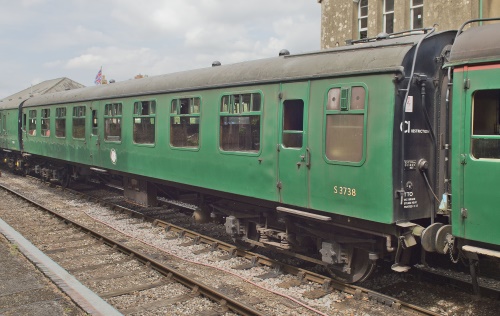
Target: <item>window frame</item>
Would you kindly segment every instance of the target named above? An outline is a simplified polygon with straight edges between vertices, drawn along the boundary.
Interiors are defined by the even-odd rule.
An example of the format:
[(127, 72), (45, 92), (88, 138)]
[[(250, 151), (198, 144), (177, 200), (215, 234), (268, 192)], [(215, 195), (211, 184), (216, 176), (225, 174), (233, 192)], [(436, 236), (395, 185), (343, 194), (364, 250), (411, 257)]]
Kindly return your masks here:
[[(368, 38), (368, 17), (369, 13), (368, 8), (369, 8), (368, 4), (368, 0), (366, 0), (366, 5), (362, 5), (364, 0), (360, 0), (358, 3), (358, 14), (357, 18), (358, 22), (358, 39), (363, 39)], [(363, 20), (366, 20), (366, 27), (362, 28), (361, 24)], [(366, 11), (366, 15), (362, 15), (362, 8), (366, 8), (367, 12)], [(361, 36), (361, 33), (366, 31), (366, 36), (364, 37)]]
[[(360, 166), (364, 164), (366, 160), (367, 144), (367, 128), (369, 100), (369, 90), (366, 84), (362, 82), (351, 82), (353, 83), (337, 84), (327, 87), (324, 100), (323, 136), (323, 159), (329, 164), (351, 166)], [(327, 121), (329, 115), (363, 115), (363, 126), (362, 149), (362, 153), (360, 161), (355, 162), (351, 161), (331, 160), (327, 155)], [(337, 110), (328, 109), (329, 93), (332, 89), (340, 89), (339, 99), (342, 99), (342, 89), (347, 89), (349, 89), (348, 98), (349, 102), (347, 110), (342, 110), (341, 100), (339, 100), (339, 109)], [(364, 110), (351, 109), (352, 87), (362, 87), (365, 91)]]
[[(289, 149), (302, 150), (305, 145), (305, 124), (304, 120), (305, 116), (305, 100), (297, 98), (293, 99), (283, 100), (282, 105), (282, 112), (281, 114), (282, 118), (281, 122), (280, 141), (280, 145), (284, 148)], [(294, 103), (300, 100), (301, 113), (300, 113), (302, 121), (300, 122), (301, 126), (301, 130), (293, 129), (286, 129), (285, 124), (286, 120), (291, 116), (292, 118), (294, 113), (292, 113), (298, 105)], [(289, 146), (289, 144), (285, 144), (285, 135), (300, 135), (301, 147)]]
[[(41, 134), (40, 132), (41, 137), (45, 137), (47, 138), (51, 136), (51, 126), (50, 122), (51, 118), (50, 114), (51, 110), (50, 108), (44, 108), (40, 110), (41, 117), (41, 121), (40, 128)], [(42, 128), (44, 127), (44, 123), (46, 123), (48, 124), (48, 128)], [(47, 133), (48, 131), (48, 135), (46, 135)]]
[[(392, 11), (387, 11), (387, 1), (389, 0), (384, 0), (382, 10), (383, 8), (383, 32), (387, 33), (388, 34), (394, 33), (394, 4), (395, 0), (390, 0), (394, 2), (393, 3)], [(389, 15), (392, 15), (392, 31), (390, 32), (387, 31), (387, 19)]]
[[(113, 101), (115, 102), (111, 102), (105, 103), (104, 107), (103, 120), (104, 124), (103, 131), (103, 138), (104, 142), (109, 143), (115, 143), (119, 144), (122, 143), (123, 131), (122, 129), (123, 125), (123, 103), (125, 102), (119, 101)], [(109, 119), (120, 119), (120, 134), (119, 139), (116, 140), (112, 139), (108, 139), (107, 131), (106, 126), (106, 120), (108, 120)], [(114, 105), (120, 105), (121, 110), (119, 115), (115, 113)], [(111, 107), (111, 115), (108, 114), (107, 107), (109, 104)], [(115, 137), (117, 136), (112, 136)]]
[(424, 5), (424, 0), (422, 0), (422, 4), (413, 5), (415, 0), (410, 0), (410, 30), (419, 29), (421, 28), (414, 28), (415, 23), (414, 16), (414, 12), (417, 8), (418, 9), (422, 8), (422, 20), (421, 18), (422, 25), (421, 29), (422, 28), (424, 27), (424, 11), (423, 13)]
[[(223, 154), (235, 155), (250, 156), (258, 156), (261, 154), (263, 146), (262, 144), (263, 136), (263, 121), (264, 107), (265, 101), (263, 92), (260, 90), (249, 90), (245, 91), (238, 91), (226, 92), (222, 93), (219, 97), (218, 110), (219, 114), (218, 117), (218, 121), (217, 144), (219, 152)], [(259, 124), (259, 143), (260, 143), (258, 151), (249, 151), (227, 150), (223, 150), (221, 142), (221, 119), (224, 117), (245, 117), (247, 116), (259, 116), (260, 123)], [(260, 94), (260, 102), (259, 111), (245, 111), (237, 113), (234, 113), (234, 105), (230, 106), (233, 107), (227, 111), (222, 111), (222, 104), (224, 97), (237, 95), (241, 96), (248, 94)]]
[[(71, 135), (73, 140), (82, 141), (86, 141), (87, 131), (87, 124), (86, 120), (87, 112), (87, 107), (84, 103), (84, 105), (74, 105), (72, 108), (72, 116)], [(83, 118), (84, 120), (84, 125), (83, 123), (84, 129), (83, 138), (78, 138), (74, 136), (75, 120), (76, 119), (80, 119)], [(80, 115), (80, 113), (77, 113), (78, 115), (75, 116), (75, 109), (79, 109), (77, 108), (81, 108), (85, 109), (83, 115)]]
[[(32, 137), (36, 137), (37, 135), (37, 125), (38, 116), (37, 118), (38, 113), (37, 109), (28, 109), (28, 125), (27, 134)], [(33, 119), (35, 128), (33, 129), (31, 129), (31, 125)], [(32, 134), (31, 132), (33, 131), (34, 133)], [(31, 115), (34, 114), (34, 116)]]
[[(57, 138), (61, 139), (65, 139), (66, 138), (67, 130), (67, 107), (65, 106), (63, 107), (58, 107), (54, 110), (56, 110), (55, 119), (55, 131), (54, 136)], [(58, 126), (57, 122), (61, 120), (64, 120), (64, 136), (57, 136), (58, 132), (58, 130), (57, 126)], [(61, 109), (64, 109), (64, 115), (61, 114)]]
[[(157, 122), (156, 118), (158, 106), (158, 102), (156, 98), (149, 99), (138, 99), (133, 101), (132, 112), (132, 143), (137, 146), (154, 147), (156, 146), (157, 138)], [(137, 118), (143, 119), (145, 118), (154, 119), (154, 143), (137, 143), (135, 140), (135, 136), (134, 125)], [(150, 113), (146, 115), (138, 114), (135, 113), (136, 107), (136, 103), (141, 103), (141, 113), (142, 111), (142, 102), (154, 102), (155, 106), (154, 107), (154, 114)]]
[[(500, 97), (496, 105), (496, 124), (497, 134), (489, 134), (475, 133), (476, 99), (476, 95), (479, 93), (496, 91), (496, 93), (500, 96), (500, 89), (476, 89), (471, 95), (471, 104), (470, 127), (470, 136), (469, 155), (472, 159), (477, 160), (483, 160), (500, 161), (500, 156), (496, 158), (486, 157), (477, 157), (477, 153), (474, 152), (475, 147), (474, 144), (474, 140), (481, 140), (486, 141), (491, 140), (496, 141), (500, 143)], [(482, 102), (480, 108), (484, 105)], [(478, 112), (479, 112), (484, 109), (479, 109)]]
[[(171, 149), (180, 150), (199, 151), (201, 147), (201, 123), (202, 111), (203, 107), (202, 105), (203, 101), (201, 95), (195, 95), (191, 96), (185, 96), (173, 98), (170, 101), (168, 125), (169, 123), (169, 132), (168, 139), (169, 145)], [(172, 144), (172, 118), (176, 117), (190, 117), (188, 118), (197, 117), (198, 119), (198, 143), (196, 147), (192, 146), (176, 146)], [(199, 102), (198, 105), (199, 108), (197, 113), (180, 114), (180, 108), (177, 102), (176, 107), (176, 113), (173, 113), (172, 108), (174, 100), (178, 102), (182, 99), (198, 99)]]

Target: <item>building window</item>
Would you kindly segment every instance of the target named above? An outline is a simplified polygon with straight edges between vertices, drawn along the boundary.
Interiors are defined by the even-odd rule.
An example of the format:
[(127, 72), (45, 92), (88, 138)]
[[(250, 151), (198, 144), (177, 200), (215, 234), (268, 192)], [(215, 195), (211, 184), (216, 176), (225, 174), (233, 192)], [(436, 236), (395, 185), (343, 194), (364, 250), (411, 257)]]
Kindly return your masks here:
[(411, 25), (411, 29), (418, 29), (423, 28), (423, 0), (410, 0), (410, 13)]
[(37, 111), (35, 110), (30, 110), (29, 113), (29, 124), (28, 131), (29, 135), (36, 136), (36, 132), (37, 116)]
[(384, 32), (389, 34), (394, 33), (394, 0), (384, 0), (383, 14)]
[(367, 38), (368, 20), (368, 0), (360, 0), (358, 4), (358, 33), (359, 39), (362, 39)]
[(86, 107), (84, 106), (75, 106), (73, 109), (72, 131), (72, 134), (73, 138), (78, 139), (85, 139), (85, 123)]
[(104, 133), (104, 137), (105, 141), (109, 141), (120, 142), (121, 140), (121, 135), (122, 113), (122, 103), (113, 103), (105, 105), (104, 122), (105, 126)]
[(59, 138), (65, 138), (66, 136), (66, 110), (65, 106), (60, 108), (56, 108), (55, 129), (55, 136)]
[(134, 114), (133, 121), (134, 119), (133, 130), (133, 139), (134, 143), (139, 144), (155, 144), (155, 129), (156, 103), (155, 99), (150, 101), (138, 101), (134, 103)]
[(366, 89), (361, 86), (353, 86), (351, 87), (336, 87), (329, 90), (328, 95), (328, 100), (326, 104), (326, 143), (325, 145), (326, 157), (331, 161), (357, 163), (362, 161), (364, 149)]
[(246, 94), (236, 94), (223, 96), (221, 101), (220, 116), (220, 148), (224, 151), (257, 152), (260, 150), (260, 132), (261, 110), (261, 95), (258, 93), (248, 93)]
[(471, 152), (474, 157), (478, 159), (483, 158), (496, 159), (500, 159), (500, 90), (483, 90), (474, 92), (473, 99), (471, 145)]
[(50, 109), (42, 109), (41, 112), (41, 135), (45, 137), (49, 137), (50, 135)]
[(197, 98), (184, 98), (172, 100), (170, 115), (170, 142), (171, 146), (175, 147), (198, 148), (199, 144), (200, 118), (200, 98), (196, 97)]

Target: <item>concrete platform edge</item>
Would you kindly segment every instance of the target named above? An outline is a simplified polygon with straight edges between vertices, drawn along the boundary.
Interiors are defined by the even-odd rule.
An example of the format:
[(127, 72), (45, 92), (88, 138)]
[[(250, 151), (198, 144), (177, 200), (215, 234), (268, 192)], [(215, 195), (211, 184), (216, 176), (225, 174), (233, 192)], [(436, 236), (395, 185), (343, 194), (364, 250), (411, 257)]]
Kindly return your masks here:
[(86, 312), (93, 315), (123, 315), (92, 291), (82, 284), (64, 269), (43, 253), (3, 220), (0, 218), (0, 232), (12, 243), (18, 246), (20, 252), (25, 256), (45, 275), (49, 278), (64, 292), (79, 306)]

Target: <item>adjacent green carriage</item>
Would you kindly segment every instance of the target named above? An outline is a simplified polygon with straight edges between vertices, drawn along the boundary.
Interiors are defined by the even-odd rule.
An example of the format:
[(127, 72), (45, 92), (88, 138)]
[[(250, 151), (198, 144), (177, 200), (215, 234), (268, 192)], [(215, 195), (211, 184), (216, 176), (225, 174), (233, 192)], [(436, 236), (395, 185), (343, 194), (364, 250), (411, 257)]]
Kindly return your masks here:
[(452, 172), (453, 185), (452, 190), (453, 201), (452, 217), (453, 235), (460, 238), (460, 242), (467, 250), (479, 253), (483, 253), (493, 249), (497, 252), (495, 256), (500, 257), (500, 238), (499, 221), (500, 211), (497, 185), (500, 174), (500, 43), (498, 36), (498, 24), (470, 28), (458, 37), (452, 50), (448, 66), (453, 70), (453, 109), (451, 114), (452, 120), (452, 158), (454, 162)]

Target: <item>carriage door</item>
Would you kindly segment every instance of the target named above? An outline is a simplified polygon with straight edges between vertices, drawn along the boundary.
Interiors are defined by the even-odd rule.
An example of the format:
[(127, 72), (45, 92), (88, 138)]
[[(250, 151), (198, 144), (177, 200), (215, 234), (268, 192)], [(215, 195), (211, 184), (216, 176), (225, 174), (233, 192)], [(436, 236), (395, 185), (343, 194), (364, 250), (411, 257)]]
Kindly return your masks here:
[(465, 112), (463, 126), (465, 127), (463, 152), (461, 154), (461, 167), (463, 171), (463, 202), (460, 209), (460, 223), (453, 223), (459, 225), (461, 235), (467, 238), (494, 244), (500, 244), (500, 232), (498, 225), (500, 199), (499, 194), (500, 172), (500, 80), (500, 67), (481, 66), (483, 67), (470, 67), (467, 75), (470, 88), (465, 91)]
[(0, 148), (6, 148), (6, 142), (5, 144), (6, 134), (6, 118), (2, 111), (0, 111)]
[(92, 164), (96, 166), (101, 166), (100, 153), (100, 124), (99, 111), (99, 107), (97, 102), (93, 102), (91, 109), (90, 136), (89, 149), (91, 157)]
[(277, 185), (280, 196), (280, 202), (300, 206), (307, 207), (309, 203), (308, 180), (310, 164), (310, 152), (308, 148), (307, 138), (309, 87), (309, 82), (303, 83), (290, 83), (281, 85), (281, 99), (279, 117), (278, 171), (278, 181)]

